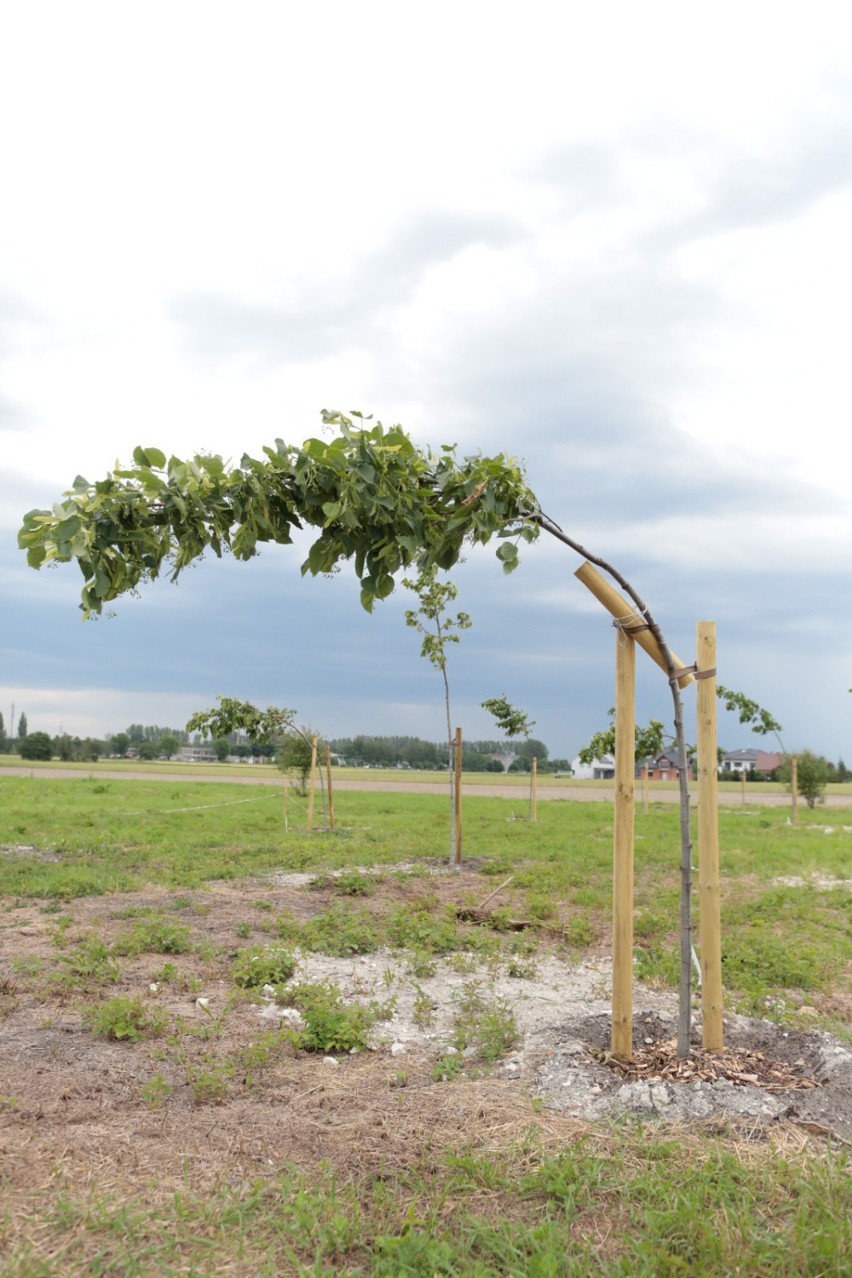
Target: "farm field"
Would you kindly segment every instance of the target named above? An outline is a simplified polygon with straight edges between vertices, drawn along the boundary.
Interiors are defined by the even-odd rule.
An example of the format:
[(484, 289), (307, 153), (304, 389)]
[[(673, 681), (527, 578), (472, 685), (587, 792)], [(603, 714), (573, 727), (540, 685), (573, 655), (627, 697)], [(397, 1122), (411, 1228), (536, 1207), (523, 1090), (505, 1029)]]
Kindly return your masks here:
[(469, 796), (464, 807), (464, 866), (447, 869), (448, 804), (438, 795), (341, 791), (335, 797), (337, 831), (306, 832), (304, 800), (289, 795), (285, 833), (280, 789), (209, 780), (58, 778), (47, 769), (28, 777), (0, 772), (0, 1246), (3, 1275), (170, 1274), (524, 1275), (843, 1274), (851, 1251), (852, 1060), (851, 831), (821, 810), (803, 811), (796, 829), (781, 811), (750, 804), (721, 810), (723, 949), (730, 1050), (713, 1065), (698, 1053), (692, 1082), (670, 1073), (677, 956), (678, 838), (676, 809), (657, 800), (636, 815), (636, 1077), (624, 1079), (606, 1064), (612, 805), (553, 798), (527, 823), (525, 777), (515, 797)]
[[(160, 761), (102, 760), (92, 763), (24, 763), (16, 755), (0, 755), (0, 774), (35, 776), (43, 773), (66, 777), (82, 776), (118, 780), (159, 779), (169, 781), (209, 781), (279, 786), (282, 780), (276, 768), (266, 765), (192, 764)], [(334, 767), (332, 771), (332, 784), (338, 788), (409, 793), (445, 793), (446, 781), (443, 772), (410, 770)], [(542, 800), (568, 798), (605, 802), (612, 800), (612, 782), (588, 781), (545, 773), (538, 777), (538, 797)], [(790, 806), (790, 797), (783, 784), (768, 782), (748, 783), (744, 797), (741, 782), (719, 782), (718, 789), (720, 806)], [(521, 774), (463, 773), (464, 792), (501, 797), (528, 796), (530, 784), (529, 776)], [(829, 784), (822, 807), (852, 807), (852, 782)], [(677, 782), (654, 781), (647, 784), (649, 802), (679, 803)], [(641, 781), (636, 782), (637, 803), (643, 798)]]

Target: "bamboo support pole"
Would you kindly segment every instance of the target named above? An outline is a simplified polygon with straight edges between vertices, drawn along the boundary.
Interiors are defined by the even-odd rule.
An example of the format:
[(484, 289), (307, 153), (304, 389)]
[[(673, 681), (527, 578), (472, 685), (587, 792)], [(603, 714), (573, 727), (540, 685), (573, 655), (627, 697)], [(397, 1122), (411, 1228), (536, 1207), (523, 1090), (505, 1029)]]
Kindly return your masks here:
[(630, 1059), (632, 1052), (633, 910), (634, 786), (635, 750), (635, 642), (619, 630), (616, 637), (615, 787), (614, 830), (612, 1023), (611, 1028), (612, 1055), (618, 1059)]
[(798, 825), (798, 800), (797, 757), (793, 756), (791, 760), (791, 777), (792, 823), (794, 826)]
[(313, 737), (311, 743), (311, 758), (307, 816), (307, 828), (309, 832), (313, 829), (314, 799), (316, 781), (317, 747), (317, 738)]
[(326, 746), (326, 769), (328, 796), (329, 825), (330, 831), (334, 833), (335, 827), (331, 766), (331, 754), (330, 747)]
[(705, 1051), (722, 1051), (724, 1047), (721, 944), (717, 758), (716, 687), (716, 630), (714, 622), (702, 621), (697, 624), (697, 674), (715, 672), (698, 678), (697, 702), (698, 836), (699, 882), (699, 920), (702, 1023), (702, 1044)]
[[(635, 606), (618, 593), (601, 574), (589, 562), (585, 562), (576, 570), (575, 575), (622, 626), (627, 630), (646, 625), (644, 617), (636, 611)], [(648, 629), (642, 629), (632, 635), (636, 642), (668, 675), (668, 670), (662, 650), (654, 634)], [(677, 680), (681, 689), (694, 681), (692, 673), (687, 673)], [(671, 652), (673, 662), (676, 669), (685, 668), (684, 663)]]
[(453, 851), (453, 862), (456, 866), (460, 866), (462, 862), (462, 746), (462, 729), (457, 727), (455, 735), (455, 789), (454, 793), (455, 833), (455, 843)]

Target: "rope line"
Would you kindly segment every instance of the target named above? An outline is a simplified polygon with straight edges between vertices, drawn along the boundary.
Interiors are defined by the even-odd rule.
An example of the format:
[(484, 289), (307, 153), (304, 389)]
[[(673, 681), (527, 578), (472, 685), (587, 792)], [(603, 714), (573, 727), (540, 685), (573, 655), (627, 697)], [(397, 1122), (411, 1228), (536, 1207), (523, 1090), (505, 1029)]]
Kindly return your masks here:
[(158, 813), (153, 812), (148, 809), (128, 810), (115, 814), (120, 816), (131, 815), (146, 815), (151, 816), (205, 810), (242, 804), (259, 802), (271, 798), (281, 798), (277, 791), (254, 798), (202, 805), (165, 809)]

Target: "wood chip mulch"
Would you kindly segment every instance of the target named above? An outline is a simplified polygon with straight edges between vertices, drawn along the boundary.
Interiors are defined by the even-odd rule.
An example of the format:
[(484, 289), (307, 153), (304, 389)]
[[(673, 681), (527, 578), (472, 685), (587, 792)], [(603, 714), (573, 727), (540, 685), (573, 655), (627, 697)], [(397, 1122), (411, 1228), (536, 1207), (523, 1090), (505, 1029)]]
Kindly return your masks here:
[(783, 1063), (767, 1058), (763, 1052), (744, 1049), (730, 1050), (720, 1053), (696, 1051), (688, 1058), (678, 1058), (676, 1051), (676, 1040), (668, 1040), (638, 1049), (629, 1061), (618, 1060), (605, 1051), (593, 1051), (593, 1055), (626, 1081), (659, 1080), (680, 1084), (726, 1080), (736, 1085), (756, 1087), (773, 1094), (791, 1090), (810, 1090), (824, 1085), (820, 1080), (802, 1076)]

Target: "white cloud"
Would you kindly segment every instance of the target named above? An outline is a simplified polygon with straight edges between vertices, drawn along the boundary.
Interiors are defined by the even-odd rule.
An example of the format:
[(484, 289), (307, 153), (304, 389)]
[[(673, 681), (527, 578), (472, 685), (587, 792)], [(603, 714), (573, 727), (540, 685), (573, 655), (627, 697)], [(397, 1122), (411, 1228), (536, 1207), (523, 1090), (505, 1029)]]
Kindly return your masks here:
[[(546, 508), (593, 551), (611, 557), (691, 642), (692, 616), (711, 604), (737, 643), (728, 658), (754, 677), (771, 666), (776, 691), (817, 747), (841, 751), (850, 719), (827, 688), (838, 671), (814, 671), (807, 704), (794, 693), (809, 635), (848, 629), (848, 453), (849, 141), (852, 101), (847, 6), (716, 5), (712, 17), (681, 4), (569, 6), (436, 3), (420, 13), (379, 0), (312, 7), (151, 2), (143, 12), (88, 0), (18, 6), (5, 25), (0, 112), (19, 123), (0, 137), (4, 189), (0, 233), (13, 248), (0, 268), (0, 412), (4, 465), (0, 488), (0, 575), (12, 614), (3, 631), (8, 678), (51, 697), (48, 715), (77, 714), (82, 681), (114, 727), (168, 716), (112, 699), (190, 680), (203, 693), (235, 674), (275, 700), (275, 628), (287, 635), (286, 667), (333, 730), (400, 730), (421, 700), (417, 663), (391, 620), (365, 623), (347, 590), (268, 571), (207, 572), (119, 607), (121, 624), (80, 631), (76, 569), (29, 575), (13, 544), (21, 513), (52, 502), (79, 472), (94, 480), (142, 441), (182, 454), (208, 448), (235, 459), (279, 435), (295, 441), (317, 432), (321, 407), (360, 408), (409, 427), (419, 440), (521, 454)], [(611, 701), (594, 608), (572, 584), (573, 558), (540, 542), (512, 582), (479, 556), (459, 574), (475, 610), (477, 669), (520, 682), (569, 754)], [(326, 709), (318, 663), (333, 637), (360, 683)], [(225, 600), (244, 611), (242, 670), (234, 670), (235, 639)], [(749, 666), (749, 643), (765, 643), (767, 615), (773, 615), (772, 662)], [(477, 700), (460, 689), (460, 703), (475, 720)]]

